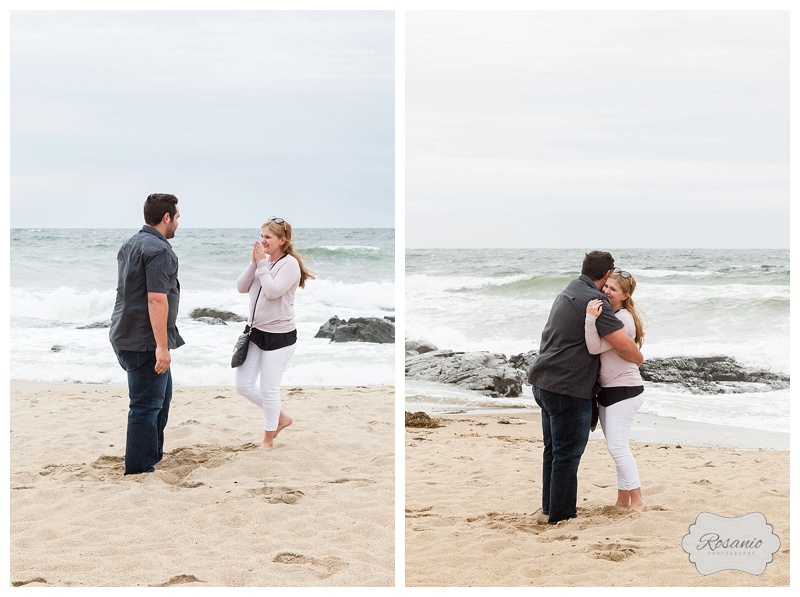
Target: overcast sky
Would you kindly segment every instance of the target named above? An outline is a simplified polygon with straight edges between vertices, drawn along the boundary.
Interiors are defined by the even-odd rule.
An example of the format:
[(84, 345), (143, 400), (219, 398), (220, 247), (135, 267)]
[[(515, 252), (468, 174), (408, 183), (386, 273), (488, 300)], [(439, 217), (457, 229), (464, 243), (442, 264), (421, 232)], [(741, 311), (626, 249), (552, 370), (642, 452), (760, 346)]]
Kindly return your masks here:
[(527, 12), (407, 12), (406, 17), (406, 243), (407, 247), (789, 247), (789, 12), (652, 12), (599, 11)]
[(183, 227), (256, 227), (269, 216), (280, 215), (299, 227), (394, 227), (394, 16), (392, 12), (208, 12), (204, 11), (150, 12), (12, 12), (11, 25), (11, 227), (129, 227), (141, 224), (143, 199), (151, 192), (171, 192), (179, 197)]

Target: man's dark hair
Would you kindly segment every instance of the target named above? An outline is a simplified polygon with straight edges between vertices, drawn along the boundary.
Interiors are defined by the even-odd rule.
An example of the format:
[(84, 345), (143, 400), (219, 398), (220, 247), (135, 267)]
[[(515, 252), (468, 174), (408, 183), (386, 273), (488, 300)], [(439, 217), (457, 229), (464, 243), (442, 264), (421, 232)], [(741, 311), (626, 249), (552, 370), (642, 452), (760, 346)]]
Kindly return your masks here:
[(593, 251), (585, 254), (581, 273), (587, 275), (594, 281), (602, 279), (608, 271), (614, 269), (614, 259), (610, 253), (603, 251)]
[(154, 226), (158, 225), (162, 220), (165, 214), (169, 213), (170, 217), (174, 219), (176, 211), (176, 206), (178, 202), (177, 197), (171, 194), (157, 193), (148, 196), (144, 204), (144, 217), (146, 225)]

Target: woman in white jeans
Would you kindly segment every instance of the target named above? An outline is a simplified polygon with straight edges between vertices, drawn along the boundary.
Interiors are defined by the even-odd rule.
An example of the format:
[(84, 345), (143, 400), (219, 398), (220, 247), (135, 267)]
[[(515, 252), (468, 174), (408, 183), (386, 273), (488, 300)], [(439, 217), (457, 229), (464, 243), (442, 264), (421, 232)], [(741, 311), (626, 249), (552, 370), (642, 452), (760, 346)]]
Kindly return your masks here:
[[(643, 403), (643, 382), (637, 365), (620, 357), (609, 343), (600, 337), (594, 323), (602, 310), (602, 300), (589, 301), (586, 309), (585, 330), (587, 348), (591, 354), (600, 354), (601, 362), (599, 381), (602, 389), (597, 398), (599, 405), (599, 418), (606, 440), (608, 450), (616, 465), (618, 491), (616, 505), (641, 511), (647, 507), (643, 500), (637, 464), (629, 447), (630, 432), (634, 416)], [(644, 336), (643, 327), (631, 296), (636, 286), (635, 280), (629, 273), (616, 268), (609, 276), (603, 290), (616, 316), (623, 322), (625, 331), (641, 348)]]
[(238, 392), (262, 409), (264, 436), (261, 448), (273, 448), (274, 439), (282, 429), (291, 425), (292, 419), (281, 410), (280, 387), (283, 372), (295, 351), (297, 335), (294, 317), (294, 296), (298, 287), (303, 288), (306, 280), (315, 276), (305, 268), (300, 256), (294, 251), (291, 225), (281, 218), (273, 217), (261, 226), (261, 240), (255, 242), (252, 248), (251, 262), (237, 280), (237, 291), (250, 294), (250, 343), (246, 360), (236, 371), (236, 387)]

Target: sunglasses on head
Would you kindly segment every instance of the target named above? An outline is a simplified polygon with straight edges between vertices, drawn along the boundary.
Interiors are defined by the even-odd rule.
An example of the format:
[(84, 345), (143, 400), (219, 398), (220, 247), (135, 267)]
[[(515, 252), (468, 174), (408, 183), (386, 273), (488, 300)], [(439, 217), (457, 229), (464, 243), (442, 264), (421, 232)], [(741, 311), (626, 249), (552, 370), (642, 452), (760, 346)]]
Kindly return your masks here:
[(622, 278), (631, 278), (631, 274), (628, 272), (621, 269), (617, 267), (615, 267), (613, 271), (613, 273), (619, 274)]

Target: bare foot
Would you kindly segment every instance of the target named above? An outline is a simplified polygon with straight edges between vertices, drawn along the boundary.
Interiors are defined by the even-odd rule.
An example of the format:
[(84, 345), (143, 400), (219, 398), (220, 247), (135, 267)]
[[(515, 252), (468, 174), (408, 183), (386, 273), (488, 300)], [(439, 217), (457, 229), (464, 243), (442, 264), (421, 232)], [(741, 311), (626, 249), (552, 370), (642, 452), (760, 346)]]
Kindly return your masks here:
[(275, 431), (264, 431), (264, 438), (261, 447), (263, 449), (274, 449), (273, 442), (274, 438), (278, 433)]
[(293, 422), (293, 419), (286, 415), (281, 411), (279, 418), (278, 424), (277, 428), (275, 432), (276, 437), (280, 431), (286, 427), (290, 426)]
[(632, 491), (618, 489), (617, 494), (617, 499), (615, 505), (618, 507), (629, 508), (631, 504), (634, 497)]
[(635, 511), (641, 511), (645, 510), (647, 506), (642, 497), (641, 488), (637, 488), (629, 491), (630, 501), (629, 508)]

